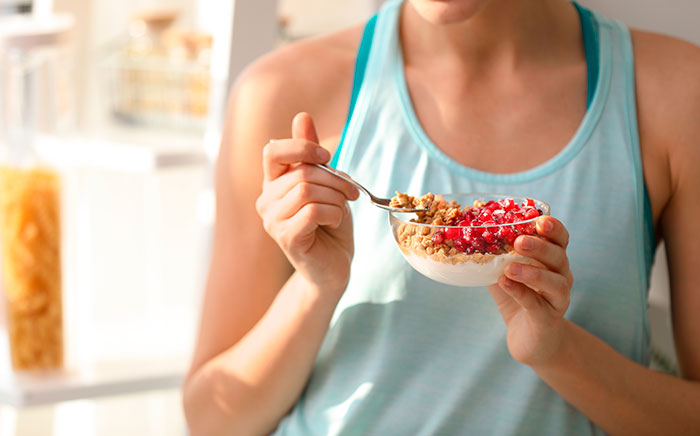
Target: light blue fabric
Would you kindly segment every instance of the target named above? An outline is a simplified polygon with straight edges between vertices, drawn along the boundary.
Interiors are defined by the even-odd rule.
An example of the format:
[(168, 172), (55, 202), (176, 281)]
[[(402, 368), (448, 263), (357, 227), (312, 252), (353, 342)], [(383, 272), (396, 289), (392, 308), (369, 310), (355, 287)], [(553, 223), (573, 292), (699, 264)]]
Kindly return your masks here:
[[(355, 252), (350, 283), (334, 314), (304, 393), (274, 434), (278, 436), (337, 435), (425, 436), (432, 435), (597, 435), (603, 432), (546, 385), (530, 368), (514, 361), (507, 352), (505, 326), (488, 292), (482, 288), (459, 288), (436, 283), (418, 274), (403, 260), (390, 232), (387, 214), (361, 198), (351, 204), (355, 233)], [(397, 29), (400, 1), (386, 3), (379, 14), (364, 79), (336, 166), (349, 173), (376, 194), (391, 197), (395, 189), (411, 193), (494, 192), (538, 198), (551, 204), (552, 214), (564, 222), (571, 234), (568, 252), (575, 281), (567, 318), (599, 337), (627, 357), (646, 366), (649, 360), (649, 337), (646, 307), (649, 269), (643, 180), (636, 123), (632, 51), (629, 31), (618, 22), (593, 13), (599, 33), (599, 74), (590, 107), (571, 141), (552, 159), (534, 168), (516, 174), (496, 174), (465, 167), (452, 160), (430, 141), (418, 122), (406, 88)]]

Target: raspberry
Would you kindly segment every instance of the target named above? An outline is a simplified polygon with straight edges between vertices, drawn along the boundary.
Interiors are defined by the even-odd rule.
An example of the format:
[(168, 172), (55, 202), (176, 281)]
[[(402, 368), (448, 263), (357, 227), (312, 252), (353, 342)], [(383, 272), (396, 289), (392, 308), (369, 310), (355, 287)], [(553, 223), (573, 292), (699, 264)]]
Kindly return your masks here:
[(445, 234), (441, 231), (437, 231), (432, 237), (432, 240), (434, 244), (441, 244), (443, 243), (445, 238)]
[(448, 227), (450, 228), (445, 228), (444, 232), (445, 238), (452, 240), (456, 240), (456, 239), (460, 238), (461, 233), (460, 229), (453, 227)]

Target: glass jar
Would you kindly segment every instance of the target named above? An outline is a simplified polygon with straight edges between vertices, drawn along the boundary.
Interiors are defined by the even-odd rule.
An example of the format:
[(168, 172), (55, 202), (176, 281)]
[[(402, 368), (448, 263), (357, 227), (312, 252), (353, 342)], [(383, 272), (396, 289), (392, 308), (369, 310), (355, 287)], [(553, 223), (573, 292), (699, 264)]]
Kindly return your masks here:
[(8, 332), (12, 365), (15, 370), (55, 369), (62, 367), (64, 355), (61, 264), (60, 179), (57, 171), (41, 163), (35, 151), (38, 134), (53, 133), (59, 128), (68, 110), (64, 77), (60, 73), (65, 62), (62, 47), (72, 23), (68, 17), (40, 18), (25, 17), (4, 24), (0, 37), (0, 240), (2, 263), (2, 285), (6, 301)]

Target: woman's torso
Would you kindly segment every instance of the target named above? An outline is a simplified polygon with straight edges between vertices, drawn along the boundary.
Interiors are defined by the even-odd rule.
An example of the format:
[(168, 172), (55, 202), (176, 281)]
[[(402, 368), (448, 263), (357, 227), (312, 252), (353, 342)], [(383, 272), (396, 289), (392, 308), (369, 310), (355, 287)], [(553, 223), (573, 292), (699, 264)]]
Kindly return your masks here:
[[(338, 308), (308, 387), (297, 406), (280, 428), (280, 434), (406, 434), (454, 434), (467, 429), (487, 429), (490, 434), (547, 433), (558, 434), (572, 428), (593, 430), (589, 423), (524, 367), (510, 360), (503, 340), (504, 328), (487, 292), (439, 286), (414, 272), (402, 261), (389, 236), (385, 217), (360, 200), (353, 205), (356, 239), (356, 260), (349, 289)], [(378, 120), (363, 120), (348, 143), (362, 143), (359, 149), (345, 152), (338, 165), (380, 193), (388, 196), (395, 187), (417, 193), (431, 191), (498, 191), (539, 197), (553, 204), (553, 215), (566, 210), (565, 224), (574, 230), (571, 237), (578, 245), (570, 254), (576, 280), (569, 318), (616, 345), (631, 342), (620, 351), (636, 361), (645, 362), (646, 344), (644, 266), (639, 261), (638, 184), (633, 173), (620, 179), (621, 212), (610, 222), (610, 210), (593, 217), (574, 214), (573, 197), (585, 205), (607, 197), (609, 186), (602, 180), (594, 180), (594, 188), (587, 187), (551, 164), (544, 185), (529, 167), (513, 166), (510, 178), (469, 169), (468, 162), (450, 160), (450, 149), (433, 148), (425, 132), (408, 132), (422, 127), (416, 118), (406, 121), (406, 114), (377, 112)], [(629, 134), (625, 100), (609, 102), (605, 95), (592, 104), (601, 117), (621, 116), (619, 122), (609, 121), (613, 133), (602, 131), (589, 113), (582, 123), (575, 109), (568, 115), (577, 120), (578, 145), (568, 142), (554, 157), (563, 166), (584, 155), (594, 177), (617, 171), (634, 171), (634, 159), (615, 147), (608, 156), (600, 147), (588, 146), (587, 141), (606, 141), (606, 137)], [(411, 143), (402, 161), (383, 155), (381, 142)], [(601, 83), (605, 87), (624, 87), (625, 73), (619, 71)], [(607, 38), (618, 38), (620, 30), (605, 21)], [(382, 141), (373, 140), (367, 133), (374, 127), (383, 133)], [(629, 254), (628, 258), (613, 265), (607, 260), (612, 255)], [(407, 104), (407, 89), (402, 96), (384, 96)], [(539, 161), (549, 165), (553, 159), (545, 151)], [(381, 29), (392, 29), (387, 11)], [(615, 283), (620, 274), (631, 277), (628, 283)], [(600, 64), (614, 69), (612, 59), (604, 58)], [(572, 83), (573, 94), (578, 93), (584, 84)], [(397, 135), (387, 134), (385, 126), (395, 126)], [(395, 93), (392, 87), (373, 92)], [(561, 158), (566, 149), (575, 156)], [(386, 68), (391, 63), (374, 61)], [(422, 104), (415, 98), (412, 107)], [(630, 136), (621, 140), (634, 143)], [(407, 162), (414, 163), (408, 172)]]

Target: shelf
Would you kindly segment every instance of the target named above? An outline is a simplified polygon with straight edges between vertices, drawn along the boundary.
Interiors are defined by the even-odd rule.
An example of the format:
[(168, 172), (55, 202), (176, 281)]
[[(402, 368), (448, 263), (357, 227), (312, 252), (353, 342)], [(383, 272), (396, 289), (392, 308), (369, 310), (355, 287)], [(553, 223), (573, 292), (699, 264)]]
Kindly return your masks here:
[(56, 167), (85, 167), (115, 171), (128, 172), (149, 172), (154, 170), (206, 165), (209, 161), (202, 144), (203, 140), (199, 139), (199, 144), (189, 143), (161, 137), (151, 137), (128, 139), (101, 138), (90, 135), (65, 137), (43, 136), (37, 139), (37, 151), (42, 160)]
[[(147, 359), (138, 359), (104, 362), (82, 368), (42, 374), (20, 373), (12, 373), (6, 361), (0, 362), (0, 399), (0, 403), (17, 407), (33, 406), (72, 400), (119, 395), (138, 392), (177, 388), (181, 386), (189, 361), (186, 356), (173, 356)], [(2, 335), (0, 349), (6, 349), (6, 335)]]

